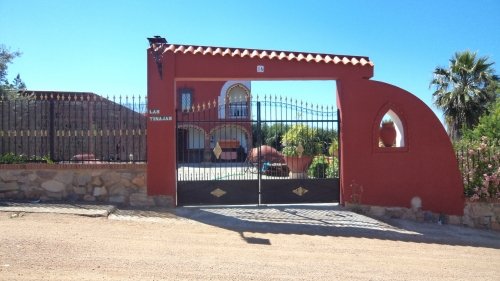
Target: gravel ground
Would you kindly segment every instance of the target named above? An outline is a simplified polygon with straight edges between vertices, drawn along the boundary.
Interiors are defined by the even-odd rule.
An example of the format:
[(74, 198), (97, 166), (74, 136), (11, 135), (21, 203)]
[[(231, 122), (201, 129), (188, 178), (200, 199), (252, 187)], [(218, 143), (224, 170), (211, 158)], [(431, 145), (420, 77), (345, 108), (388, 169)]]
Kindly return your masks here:
[(48, 213), (0, 212), (0, 280), (496, 280), (500, 280), (500, 233), (453, 226), (411, 222), (400, 220), (379, 221), (332, 207), (296, 207), (180, 208), (173, 210), (141, 211), (135, 210), (117, 210), (108, 217), (93, 217)]

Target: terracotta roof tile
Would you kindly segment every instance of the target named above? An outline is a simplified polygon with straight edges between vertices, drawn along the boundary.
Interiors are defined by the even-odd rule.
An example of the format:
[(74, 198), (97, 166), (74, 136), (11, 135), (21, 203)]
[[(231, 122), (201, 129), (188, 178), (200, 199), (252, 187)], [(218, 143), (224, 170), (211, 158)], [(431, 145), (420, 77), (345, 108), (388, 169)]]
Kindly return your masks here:
[(213, 56), (213, 52), (211, 47), (206, 48), (203, 52), (203, 55), (212, 54)]
[(169, 46), (168, 46), (166, 50), (173, 51), (174, 51), (175, 47), (176, 46), (171, 46), (173, 45)]
[(185, 46), (179, 46), (179, 47), (175, 49), (174, 53), (183, 52), (186, 50)]
[(228, 48), (226, 48), (223, 53), (222, 56), (229, 55), (233, 52)]
[(193, 53), (194, 55), (195, 53), (195, 55), (199, 53), (203, 53), (204, 50), (203, 47), (200, 46), (197, 48), (196, 49)]
[(219, 47), (185, 45), (184, 45), (167, 44), (154, 44), (153, 47), (154, 51), (171, 52), (178, 54), (211, 55), (213, 56), (218, 55), (224, 56), (228, 55), (234, 57), (245, 57), (276, 60), (301, 61), (323, 63), (329, 64), (330, 63), (336, 64), (353, 65), (373, 67), (374, 63), (370, 61), (368, 57), (327, 54), (313, 53), (294, 52), (270, 50), (246, 49)]
[(363, 66), (367, 64), (371, 64), (372, 63), (364, 58), (360, 58), (362, 59), (360, 61)]
[(217, 49), (213, 52), (213, 55), (222, 55), (222, 51), (221, 48), (217, 47), (219, 48), (215, 48)]
[(232, 57), (236, 56), (240, 56), (241, 54), (240, 50), (238, 49), (237, 49), (233, 51), (231, 55)]

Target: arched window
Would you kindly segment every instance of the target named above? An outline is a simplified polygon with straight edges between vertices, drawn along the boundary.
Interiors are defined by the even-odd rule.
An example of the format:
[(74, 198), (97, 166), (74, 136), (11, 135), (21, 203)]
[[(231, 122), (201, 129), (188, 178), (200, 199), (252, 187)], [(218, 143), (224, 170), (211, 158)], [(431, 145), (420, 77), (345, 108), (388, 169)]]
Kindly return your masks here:
[(247, 88), (240, 84), (236, 84), (229, 89), (226, 98), (227, 96), (228, 114), (228, 118), (246, 118), (249, 116), (248, 103), (248, 98), (249, 94)]

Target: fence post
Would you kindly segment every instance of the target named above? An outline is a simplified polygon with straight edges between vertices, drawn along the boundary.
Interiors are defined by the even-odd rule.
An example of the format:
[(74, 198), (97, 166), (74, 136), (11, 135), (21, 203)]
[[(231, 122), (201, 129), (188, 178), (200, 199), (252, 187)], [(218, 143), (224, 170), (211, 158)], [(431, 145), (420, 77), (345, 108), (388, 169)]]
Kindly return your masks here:
[(261, 205), (262, 201), (261, 200), (262, 195), (261, 184), (262, 176), (260, 171), (262, 163), (261, 162), (261, 150), (262, 142), (261, 121), (261, 102), (257, 100), (256, 106), (257, 104), (257, 143), (256, 141), (257, 147), (258, 156), (257, 159), (257, 166), (258, 172), (257, 170), (258, 182), (258, 205)]
[(54, 122), (55, 118), (54, 101), (51, 97), (49, 104), (49, 156), (52, 161), (55, 161), (55, 141)]

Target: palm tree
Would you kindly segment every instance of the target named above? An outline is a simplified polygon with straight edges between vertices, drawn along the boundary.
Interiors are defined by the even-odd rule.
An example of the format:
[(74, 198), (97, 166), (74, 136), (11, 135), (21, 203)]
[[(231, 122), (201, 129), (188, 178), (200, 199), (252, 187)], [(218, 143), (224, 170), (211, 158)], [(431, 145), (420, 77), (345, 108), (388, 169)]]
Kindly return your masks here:
[(469, 51), (457, 52), (450, 60), (449, 68), (436, 67), (433, 73), (434, 77), (430, 84), (430, 87), (435, 86), (435, 92), (433, 93), (434, 103), (437, 107), (443, 110), (446, 125), (448, 129), (448, 133), (452, 139), (457, 140), (462, 136), (462, 128), (473, 128), (478, 122), (480, 116), (487, 112), (489, 106), (496, 98), (496, 90), (498, 86), (499, 77), (494, 74), (493, 62), (488, 62), (489, 57), (483, 57), (477, 58), (477, 54)]

